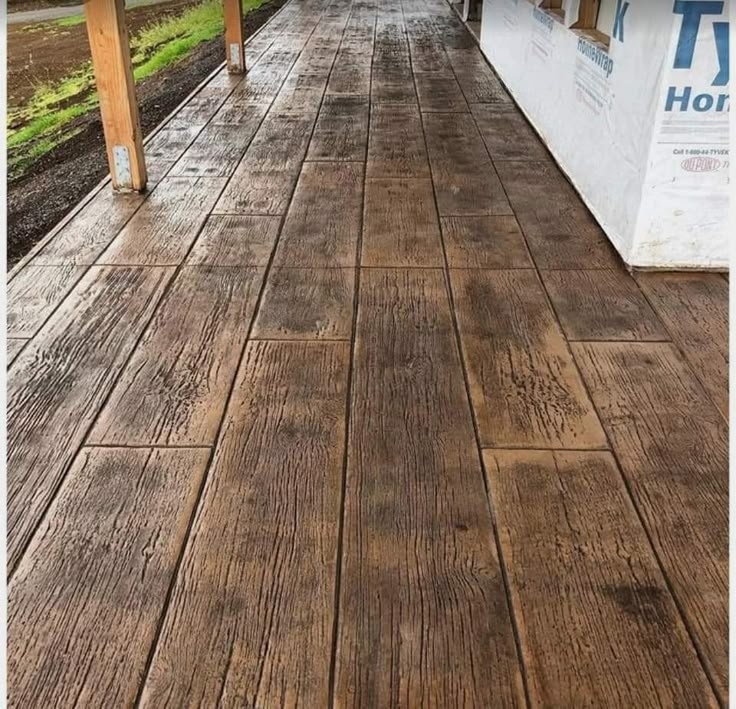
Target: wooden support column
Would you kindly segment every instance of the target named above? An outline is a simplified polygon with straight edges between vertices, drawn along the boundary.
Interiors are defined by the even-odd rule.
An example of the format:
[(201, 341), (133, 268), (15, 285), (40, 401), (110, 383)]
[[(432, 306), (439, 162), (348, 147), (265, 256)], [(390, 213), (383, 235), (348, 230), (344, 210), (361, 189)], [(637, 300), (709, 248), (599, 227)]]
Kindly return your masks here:
[(571, 26), (575, 29), (595, 29), (599, 11), (599, 0), (581, 0), (579, 5), (577, 22)]
[(142, 137), (130, 55), (129, 41), (124, 12), (124, 0), (85, 0), (85, 12), (93, 65), (100, 105), (110, 171), (114, 190), (124, 191), (133, 190), (140, 191), (145, 189), (147, 180), (142, 141)]
[(224, 6), (225, 39), (226, 47), (226, 54), (228, 71), (232, 73), (244, 73), (246, 68), (245, 65), (245, 47), (244, 42), (243, 19), (241, 0), (223, 0)]

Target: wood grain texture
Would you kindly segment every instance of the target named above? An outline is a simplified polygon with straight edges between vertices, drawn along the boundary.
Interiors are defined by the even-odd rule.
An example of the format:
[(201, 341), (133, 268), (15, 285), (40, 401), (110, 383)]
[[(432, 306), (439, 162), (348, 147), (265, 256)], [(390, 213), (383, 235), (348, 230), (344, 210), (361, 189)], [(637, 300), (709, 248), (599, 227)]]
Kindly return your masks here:
[(68, 467), (153, 311), (172, 273), (172, 269), (154, 268), (112, 268), (92, 267), (41, 330), (16, 358), (8, 378), (7, 400), (8, 568), (13, 568), (52, 498)]
[(476, 40), (468, 30), (466, 26), (454, 12), (449, 12), (444, 8), (442, 13), (436, 11), (438, 5), (435, 5), (435, 12), (432, 13), (432, 23), (435, 28), (435, 30), (442, 39), (447, 52), (454, 49), (473, 50), (479, 54)]
[(223, 106), (223, 110), (227, 110), (226, 106), (236, 104), (262, 104), (268, 106), (275, 100), (282, 85), (299, 53), (296, 49), (280, 49), (272, 47), (265, 53), (261, 62), (255, 67), (250, 69)]
[(423, 72), (414, 70), (414, 75), (420, 108), (424, 112), (467, 112), (469, 109), (458, 84), (452, 72), (443, 71), (435, 72)]
[(362, 245), (362, 266), (445, 267), (439, 224), (431, 180), (427, 179), (367, 179), (366, 184), (365, 210)]
[(29, 338), (33, 336), (52, 312), (58, 306), (84, 273), (86, 268), (72, 265), (60, 266), (37, 266), (30, 264), (21, 270), (9, 283), (7, 289), (7, 308), (6, 312), (8, 337)]
[(100, 257), (99, 263), (115, 265), (177, 265), (182, 262), (226, 183), (225, 178), (193, 178), (171, 177), (164, 179), (148, 198), (141, 208)]
[(692, 366), (694, 371), (724, 417), (728, 418), (729, 400), (729, 357), (728, 348), (729, 284), (716, 274), (696, 273), (642, 273), (637, 275), (637, 279), (658, 314), (662, 319), (678, 346)]
[(629, 498), (612, 455), (606, 452), (496, 451), (488, 449), (484, 454), (517, 621), (533, 705), (544, 706), (638, 707), (651, 706), (714, 707), (718, 705)]
[(191, 123), (183, 118), (174, 117), (146, 143), (145, 152), (147, 161), (156, 160), (178, 160), (199, 134), (203, 130), (205, 123)]
[(605, 436), (547, 300), (536, 272), (529, 270), (503, 271), (452, 270), (451, 279), (464, 356), (482, 446), (505, 447), (599, 449), (607, 446)]
[(492, 160), (551, 160), (546, 148), (518, 108), (513, 103), (490, 103), (488, 104), (472, 104), (471, 110), (484, 142)]
[(363, 57), (348, 57), (344, 54), (338, 53), (336, 64), (330, 75), (326, 89), (326, 95), (338, 96), (357, 95), (366, 96), (370, 95), (371, 75), (370, 63)]
[[(142, 191), (146, 188), (147, 179), (138, 106), (130, 50), (130, 41), (126, 24), (124, 0), (107, 0), (107, 2), (87, 3), (84, 7), (84, 15), (93, 67), (112, 185), (113, 189)], [(114, 148), (127, 150), (128, 170), (118, 170), (113, 154)]]
[(340, 65), (340, 60), (347, 56), (369, 58), (373, 55), (376, 18), (376, 8), (367, 3), (354, 3), (352, 11), (344, 32), (340, 49), (336, 62), (336, 66)]
[(244, 40), (243, 11), (242, 3), (238, 0), (223, 0), (223, 7), (225, 38), (226, 61), (228, 72), (239, 74), (246, 72), (246, 61)]
[(189, 126), (199, 126), (204, 127), (218, 111), (231, 92), (229, 88), (213, 86), (205, 86), (190, 99), (178, 110), (173, 119), (167, 122), (167, 127), (174, 125), (182, 127)]
[(455, 73), (464, 95), (468, 103), (511, 103), (510, 97), (478, 48), (474, 46), (467, 48), (451, 48), (445, 39), (446, 45), (445, 50)]
[(199, 490), (209, 454), (209, 450), (83, 449), (74, 463), (61, 490), (17, 570), (9, 589), (8, 624), (8, 699), (10, 706), (130, 706), (134, 703)]
[(542, 271), (541, 276), (564, 331), (569, 340), (584, 340), (588, 341), (603, 340), (670, 340), (669, 335), (632, 278), (622, 269), (579, 271)]
[(722, 699), (726, 702), (728, 682), (728, 439), (727, 426), (673, 345), (664, 343), (582, 343), (573, 345), (573, 351), (607, 431), (651, 538)]
[[(590, 343), (595, 361), (579, 374), (579, 345), (568, 346), (542, 283), (546, 282), (568, 333), (641, 336), (656, 324), (601, 231), (549, 156), (536, 153), (515, 109), (464, 25), (444, 0), (301, 0), (284, 6), (248, 45), (249, 73), (236, 79), (222, 70), (183, 105), (147, 145), (150, 190), (146, 197), (97, 192), (32, 260), (33, 269), (91, 266), (33, 337), (8, 340), (19, 351), (9, 370), (9, 520), (10, 536), (11, 610), (11, 705), (20, 707), (97, 706), (141, 706), (346, 707), (697, 707), (714, 701), (702, 676), (707, 673), (723, 707), (727, 702), (727, 424), (701, 386), (726, 350), (721, 287), (658, 286), (680, 330), (664, 326), (673, 345), (627, 342), (614, 353)], [(217, 190), (203, 188), (202, 203), (171, 187), (198, 179), (163, 176), (178, 163), (227, 173), (245, 149), (218, 206)], [(131, 257), (144, 253), (146, 267), (93, 265), (122, 230)], [(484, 476), (479, 445), (505, 445), (510, 462)], [(447, 206), (466, 212), (437, 211), (422, 117)], [(38, 283), (42, 310), (57, 300), (52, 281)], [(511, 197), (497, 215), (499, 187), (492, 156)], [(204, 482), (198, 456), (206, 445), (212, 456)], [(452, 100), (462, 112), (419, 111)], [(177, 269), (151, 265), (170, 249)], [(269, 111), (245, 150), (254, 119)], [(81, 464), (90, 455), (122, 463)], [(201, 491), (194, 512), (189, 490)]]
[(371, 84), (371, 102), (374, 104), (399, 104), (416, 105), (417, 99), (414, 84), (410, 77), (410, 71), (407, 69), (405, 73), (396, 73), (394, 76), (388, 77), (373, 74)]
[(187, 259), (188, 265), (236, 266), (241, 267), (267, 265), (278, 235), (281, 218), (264, 216), (218, 215), (211, 215), (207, 220), (194, 245)]
[(334, 603), (349, 347), (347, 343), (254, 342), (248, 345), (200, 507), (187, 548), (142, 697), (142, 707), (226, 706), (327, 706)]
[(364, 161), (366, 156), (366, 148), (368, 132), (368, 102), (365, 97), (351, 96), (326, 96), (321, 108), (307, 154), (306, 160), (327, 160)]
[(609, 269), (621, 267), (621, 262), (607, 238), (555, 164), (548, 161), (504, 161), (496, 162), (496, 168), (518, 220), (523, 230), (537, 267), (541, 269)]
[[(436, 37), (418, 40), (409, 39), (413, 71), (420, 72), (443, 72), (451, 74), (451, 70), (449, 62), (444, 50), (441, 40)], [(462, 99), (462, 92), (460, 96)]]
[(245, 99), (238, 95), (232, 94), (220, 107), (207, 126), (211, 128), (218, 126), (242, 126), (249, 132), (254, 122), (256, 130), (262, 120), (270, 105), (269, 101), (256, 101)]
[(295, 69), (285, 82), (273, 104), (272, 110), (276, 113), (283, 116), (288, 115), (306, 116), (316, 118), (318, 113), (327, 82), (327, 74), (297, 73)]
[(516, 219), (510, 216), (484, 217), (444, 217), (440, 220), (448, 261), (450, 268), (516, 269), (533, 267), (525, 241)]
[(176, 277), (102, 411), (88, 439), (91, 444), (142, 446), (204, 446), (213, 445), (254, 311), (264, 272), (262, 268), (249, 269), (185, 265)]
[(93, 263), (143, 203), (145, 196), (138, 194), (114, 194), (111, 190), (102, 188), (42, 249), (32, 260), (33, 265), (60, 265), (71, 264), (88, 265)]
[(307, 148), (315, 118), (311, 116), (290, 115), (284, 116), (270, 114), (265, 119), (219, 200), (214, 211), (220, 213), (243, 214), (280, 215), (285, 212)]
[(513, 215), (500, 181), (489, 158), (471, 115), (467, 113), (442, 114), (438, 113), (426, 113), (423, 118), (427, 146), (439, 212), (441, 216), (464, 216)]
[(492, 527), (452, 323), (445, 280), (441, 270), (368, 269), (361, 278), (351, 410), (335, 702), (339, 707), (430, 706), (524, 706), (523, 690), (501, 572), (494, 545)]
[(232, 124), (211, 124), (204, 128), (180, 159), (173, 167), (170, 176), (202, 177), (228, 177), (232, 175), (258, 128), (267, 110), (267, 106), (251, 106), (246, 114), (250, 120)]
[(352, 268), (309, 269), (301, 268), (275, 268), (269, 274), (262, 301), (253, 330), (253, 337), (264, 339), (350, 339), (352, 330), (355, 272)]
[(19, 353), (29, 340), (28, 339), (8, 338), (7, 341), (7, 345), (6, 356), (7, 358), (6, 365), (8, 369)]
[(405, 177), (426, 178), (430, 177), (429, 167), (419, 111), (416, 106), (373, 106), (371, 112), (367, 164), (367, 177)]
[(351, 267), (356, 265), (358, 240), (360, 235), (363, 186), (363, 165), (358, 163), (332, 162), (304, 163), (284, 224), (273, 262), (278, 266), (311, 267)]
[(416, 16), (412, 13), (408, 14), (405, 7), (406, 28), (409, 44), (413, 70), (417, 72), (447, 72), (451, 73), (450, 64), (441, 38), (435, 31), (429, 14)]

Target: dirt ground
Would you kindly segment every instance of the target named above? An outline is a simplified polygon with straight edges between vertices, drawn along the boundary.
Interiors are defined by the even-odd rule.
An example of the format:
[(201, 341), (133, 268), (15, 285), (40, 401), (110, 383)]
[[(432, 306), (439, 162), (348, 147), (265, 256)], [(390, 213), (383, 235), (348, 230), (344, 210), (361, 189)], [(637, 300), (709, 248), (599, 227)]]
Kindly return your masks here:
[[(22, 177), (8, 184), (7, 247), (8, 269), (24, 255), (70, 211), (108, 172), (104, 144), (104, 139), (98, 111), (78, 119), (80, 133), (37, 160)], [(138, 84), (137, 90), (143, 134), (147, 135), (209, 74), (224, 60), (224, 44), (221, 36), (201, 45), (187, 58)], [(8, 39), (8, 87), (9, 105), (15, 103), (11, 98), (28, 89), (27, 59), (21, 60), (16, 56), (28, 48), (27, 39), (35, 33), (14, 32), (11, 26)], [(71, 36), (61, 38), (76, 55), (75, 61), (64, 68), (48, 68), (49, 78), (60, 78), (89, 57), (85, 25), (81, 25), (62, 29)], [(131, 31), (149, 21), (153, 12), (158, 19), (165, 13), (181, 12), (182, 7), (193, 4), (195, 0), (172, 0), (172, 3), (130, 10), (129, 17)], [(245, 15), (245, 28), (248, 37), (269, 19), (287, 0), (272, 0)], [(57, 63), (69, 61), (55, 40), (52, 47), (37, 48), (37, 52), (52, 52)], [(13, 51), (13, 42), (22, 42), (20, 51)], [(38, 7), (39, 3), (27, 4)]]
[[(56, 26), (48, 22), (40, 32), (38, 26), (9, 25), (7, 41), (7, 82), (8, 104), (11, 108), (26, 102), (33, 93), (36, 85), (46, 82), (53, 83), (63, 78), (90, 59), (86, 27), (84, 23), (67, 27)], [(198, 0), (171, 0), (164, 3), (132, 9), (125, 13), (129, 31), (132, 35), (145, 25), (172, 15), (178, 15), (187, 7), (197, 4)], [(34, 6), (39, 4), (34, 0)]]

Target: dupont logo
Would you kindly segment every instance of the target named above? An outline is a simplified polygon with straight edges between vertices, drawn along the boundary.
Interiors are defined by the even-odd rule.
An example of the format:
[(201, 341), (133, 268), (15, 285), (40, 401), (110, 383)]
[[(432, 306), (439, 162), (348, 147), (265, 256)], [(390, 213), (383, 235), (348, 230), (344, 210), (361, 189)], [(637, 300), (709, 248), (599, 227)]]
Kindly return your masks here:
[(708, 172), (717, 170), (721, 166), (721, 161), (715, 158), (709, 157), (693, 157), (683, 160), (680, 167), (689, 172)]

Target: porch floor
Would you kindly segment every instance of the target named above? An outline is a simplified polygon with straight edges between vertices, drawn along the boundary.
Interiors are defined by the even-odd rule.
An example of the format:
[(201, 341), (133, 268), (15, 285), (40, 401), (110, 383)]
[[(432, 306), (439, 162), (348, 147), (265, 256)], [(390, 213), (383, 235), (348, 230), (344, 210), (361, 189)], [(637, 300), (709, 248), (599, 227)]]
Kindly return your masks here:
[(115, 196), (104, 185), (15, 273), (9, 284), (8, 496), (9, 703), (13, 706), (441, 707), (713, 706), (727, 702), (727, 277), (717, 274), (628, 274), (603, 234), (511, 100), (445, 0), (294, 0), (248, 43), (246, 78), (217, 74), (146, 145), (152, 185), (148, 195)]

